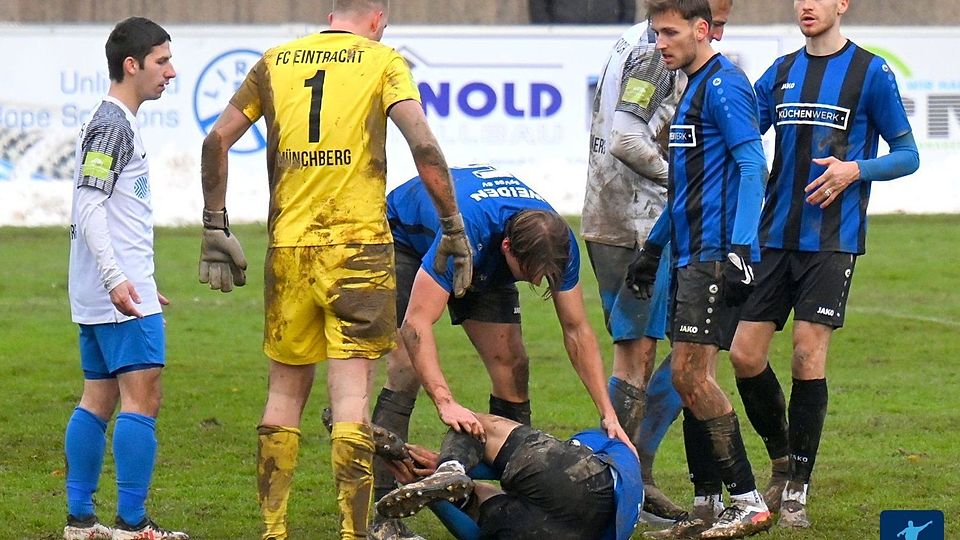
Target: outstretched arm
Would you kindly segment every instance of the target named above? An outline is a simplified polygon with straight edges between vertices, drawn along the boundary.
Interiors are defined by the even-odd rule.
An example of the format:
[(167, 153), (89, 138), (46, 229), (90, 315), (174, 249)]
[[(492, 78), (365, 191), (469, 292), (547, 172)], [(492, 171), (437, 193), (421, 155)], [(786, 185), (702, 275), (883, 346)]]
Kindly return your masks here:
[(201, 162), (201, 178), (204, 198), (203, 221), (204, 228), (201, 245), (201, 258), (199, 268), (199, 279), (201, 283), (209, 283), (212, 289), (230, 292), (234, 286), (243, 286), (245, 282), (245, 271), (247, 263), (238, 239), (230, 234), (228, 217), (225, 205), (227, 182), (228, 153), (230, 149), (249, 128), (253, 122), (239, 109), (230, 102), (215, 123), (202, 145)]
[(433, 265), (439, 273), (446, 269), (448, 256), (453, 258), (454, 282), (453, 292), (456, 297), (461, 297), (466, 291), (472, 280), (472, 256), (470, 244), (466, 235), (463, 220), (458, 208), (449, 169), (439, 146), (428, 124), (421, 105), (413, 100), (406, 100), (394, 104), (389, 111), (390, 118), (397, 126), (408, 143), (420, 177), (432, 199), (440, 217), (442, 232), (441, 242)]
[(407, 311), (400, 329), (400, 336), (408, 352), (413, 366), (423, 387), (436, 406), (441, 420), (457, 432), (466, 432), (484, 441), (484, 428), (474, 413), (456, 402), (441, 369), (433, 325), (438, 321), (449, 298), (449, 293), (438, 284), (422, 267), (416, 275), (411, 292)]
[(601, 418), (601, 425), (610, 437), (620, 439), (636, 452), (634, 446), (620, 425), (608, 393), (604, 367), (596, 337), (586, 317), (581, 285), (577, 285), (566, 291), (554, 291), (552, 296), (564, 338), (564, 344), (571, 362), (596, 406)]
[(248, 130), (252, 123), (244, 114), (232, 104), (228, 104), (223, 112), (217, 120), (203, 142), (201, 156), (201, 177), (205, 209), (217, 211), (225, 207), (227, 183), (228, 155), (229, 150)]

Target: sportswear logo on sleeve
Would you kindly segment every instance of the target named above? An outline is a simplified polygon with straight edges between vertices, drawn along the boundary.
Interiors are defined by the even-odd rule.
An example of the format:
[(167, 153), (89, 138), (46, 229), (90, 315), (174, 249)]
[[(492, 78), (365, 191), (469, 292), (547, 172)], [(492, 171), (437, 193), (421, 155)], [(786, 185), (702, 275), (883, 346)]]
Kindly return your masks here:
[(695, 126), (693, 125), (670, 125), (670, 132), (669, 147), (697, 147)]
[(648, 107), (656, 89), (655, 85), (649, 82), (631, 77), (627, 82), (622, 95), (622, 101), (636, 104), (643, 109)]
[(110, 178), (111, 168), (113, 164), (113, 158), (109, 155), (95, 151), (88, 151), (85, 155), (84, 161), (82, 167), (82, 175), (91, 177), (106, 181)]
[(150, 194), (150, 187), (148, 179), (146, 176), (141, 176), (136, 179), (134, 185), (134, 191), (137, 197), (142, 200), (148, 198)]

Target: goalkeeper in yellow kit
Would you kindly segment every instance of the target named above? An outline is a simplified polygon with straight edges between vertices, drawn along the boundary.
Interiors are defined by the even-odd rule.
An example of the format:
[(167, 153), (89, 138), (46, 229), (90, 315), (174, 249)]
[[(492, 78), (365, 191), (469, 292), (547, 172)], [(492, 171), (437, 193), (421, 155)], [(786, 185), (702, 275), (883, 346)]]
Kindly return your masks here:
[(228, 150), (262, 116), (267, 124), (267, 170), (270, 192), (268, 224), (269, 243), (265, 264), (265, 306), (264, 351), (269, 358), (268, 396), (259, 431), (257, 483), (266, 539), (287, 539), (286, 506), (299, 446), (301, 416), (313, 383), (316, 363), (329, 358), (327, 385), (333, 413), (332, 458), (340, 517), (340, 538), (365, 538), (372, 487), (372, 442), (368, 403), (373, 362), (395, 347), (395, 278), (392, 239), (385, 215), (386, 121), (388, 115), (401, 131), (441, 216), (444, 240), (435, 263), (446, 268), (448, 257), (455, 270), (455, 294), (462, 295), (471, 278), (471, 254), (445, 160), (426, 121), (407, 62), (393, 49), (379, 43), (388, 20), (388, 0), (335, 0), (329, 29), (268, 50), (250, 71), (203, 143), (202, 174), (204, 202), (200, 281), (225, 292), (244, 284), (246, 261), (235, 235), (231, 235), (225, 207)]

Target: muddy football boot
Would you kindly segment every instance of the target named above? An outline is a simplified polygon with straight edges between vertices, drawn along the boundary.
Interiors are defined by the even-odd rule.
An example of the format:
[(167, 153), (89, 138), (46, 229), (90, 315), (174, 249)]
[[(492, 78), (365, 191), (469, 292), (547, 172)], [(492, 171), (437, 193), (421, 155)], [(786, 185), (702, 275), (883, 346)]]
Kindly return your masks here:
[(763, 497), (768, 509), (772, 512), (778, 512), (780, 509), (781, 500), (784, 489), (789, 479), (789, 456), (785, 456), (771, 461), (772, 468), (771, 473), (771, 477), (763, 492)]
[(82, 520), (78, 519), (71, 515), (67, 516), (67, 524), (64, 529), (63, 536), (64, 540), (112, 540), (112, 529), (102, 524), (95, 515), (89, 517)]
[(117, 516), (115, 526), (113, 532), (112, 540), (189, 540), (189, 535), (183, 532), (172, 531), (164, 529), (148, 517), (145, 517), (140, 523), (133, 525), (128, 524), (121, 518)]
[[(404, 441), (396, 434), (375, 424), (371, 424), (372, 429), (375, 455), (388, 460), (398, 461), (406, 459), (410, 457)], [(332, 432), (332, 412), (330, 408), (324, 408), (322, 416), (322, 421), (328, 432)]]
[(722, 494), (695, 497), (692, 509), (689, 514), (685, 512), (676, 520), (675, 524), (668, 528), (660, 531), (652, 531), (644, 533), (644, 538), (667, 539), (694, 539), (699, 538), (700, 533), (706, 530), (713, 525), (723, 508)]
[(807, 486), (793, 482), (789, 482), (783, 492), (780, 510), (780, 514), (778, 526), (784, 528), (796, 528), (800, 529), (809, 528), (811, 524), (806, 512), (806, 504)]
[(671, 525), (686, 515), (686, 511), (672, 501), (654, 484), (644, 484), (644, 500), (641, 513), (641, 522), (653, 525)]
[(376, 503), (376, 508), (380, 515), (389, 518), (398, 518), (412, 516), (429, 503), (440, 500), (446, 500), (456, 503), (468, 498), (473, 490), (474, 483), (465, 473), (461, 464), (454, 462), (445, 462), (438, 467), (436, 472), (419, 481), (402, 486), (390, 492)]
[(643, 533), (643, 538), (666, 540), (680, 540), (695, 539), (699, 538), (700, 533), (711, 527), (701, 519), (692, 517), (691, 515), (685, 515), (670, 527), (659, 531), (648, 531)]
[(427, 540), (409, 529), (404, 522), (399, 519), (383, 519), (379, 521), (374, 522), (367, 534), (369, 540)]
[(773, 514), (768, 510), (761, 507), (735, 501), (721, 512), (713, 526), (701, 533), (699, 539), (736, 539), (746, 537), (768, 529), (773, 525)]

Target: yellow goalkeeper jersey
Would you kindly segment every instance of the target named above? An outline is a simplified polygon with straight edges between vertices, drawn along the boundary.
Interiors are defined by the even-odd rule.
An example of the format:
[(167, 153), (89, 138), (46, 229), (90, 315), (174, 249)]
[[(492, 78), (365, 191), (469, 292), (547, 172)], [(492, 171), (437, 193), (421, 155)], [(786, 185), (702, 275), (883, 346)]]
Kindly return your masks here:
[(268, 223), (270, 246), (275, 247), (388, 243), (392, 241), (385, 214), (386, 155), (385, 151), (387, 112), (392, 105), (408, 99), (419, 101), (419, 94), (408, 65), (401, 55), (388, 46), (348, 32), (328, 31), (310, 35), (268, 50), (251, 70), (230, 102), (253, 122), (264, 116), (267, 126), (267, 165), (270, 196)]

